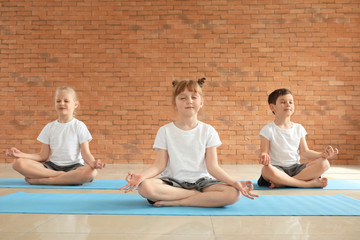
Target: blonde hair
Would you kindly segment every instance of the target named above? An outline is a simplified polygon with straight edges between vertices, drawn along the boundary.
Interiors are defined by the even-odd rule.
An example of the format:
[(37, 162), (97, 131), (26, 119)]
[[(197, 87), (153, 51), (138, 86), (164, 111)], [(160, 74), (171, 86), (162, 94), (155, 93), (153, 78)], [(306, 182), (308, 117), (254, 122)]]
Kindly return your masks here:
[[(73, 97), (74, 102), (77, 102), (79, 108), (80, 104), (78, 98), (78, 97), (75, 90), (71, 87), (67, 86), (60, 86), (62, 87), (58, 87), (55, 92), (55, 101), (56, 103), (56, 98), (60, 91), (68, 91)], [(76, 109), (75, 108), (73, 115), (74, 117), (76, 113)]]
[(202, 98), (202, 89), (203, 85), (205, 82), (206, 78), (201, 78), (196, 81), (190, 80), (174, 81), (172, 82), (173, 88), (174, 86), (172, 100), (173, 100), (173, 104), (176, 105), (176, 97), (186, 89), (189, 91), (198, 93)]

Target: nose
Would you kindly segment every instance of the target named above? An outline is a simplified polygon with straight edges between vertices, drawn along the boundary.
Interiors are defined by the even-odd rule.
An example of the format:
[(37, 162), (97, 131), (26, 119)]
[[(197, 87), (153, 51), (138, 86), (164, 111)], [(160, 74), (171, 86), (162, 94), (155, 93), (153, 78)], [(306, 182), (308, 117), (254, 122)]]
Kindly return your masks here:
[(187, 99), (187, 103), (192, 103), (193, 101), (191, 97), (188, 97)]

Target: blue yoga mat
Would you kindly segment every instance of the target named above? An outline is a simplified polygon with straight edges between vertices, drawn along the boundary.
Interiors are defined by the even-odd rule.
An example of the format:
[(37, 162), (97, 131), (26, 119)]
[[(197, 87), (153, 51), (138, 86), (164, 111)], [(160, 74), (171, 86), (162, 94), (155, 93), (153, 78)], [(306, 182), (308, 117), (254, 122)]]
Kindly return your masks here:
[(74, 186), (44, 185), (31, 185), (27, 183), (24, 179), (16, 178), (0, 178), (0, 188), (21, 188), (54, 189), (101, 189), (116, 190), (123, 186), (127, 184), (126, 180), (124, 179), (95, 179), (90, 183), (86, 183), (82, 185), (78, 186)]
[[(95, 179), (93, 182), (84, 184), (80, 186), (67, 186), (45, 185), (31, 185), (27, 183), (24, 179), (16, 178), (0, 178), (0, 188), (33, 188), (56, 189), (101, 189), (116, 190), (128, 183), (123, 179)], [(327, 187), (323, 188), (323, 190), (360, 190), (360, 180), (329, 180), (329, 183)], [(271, 190), (267, 187), (260, 187), (256, 184), (257, 180), (252, 180), (255, 190)], [(290, 190), (303, 189), (305, 188), (278, 188), (284, 190)], [(308, 188), (314, 190), (322, 190), (319, 188)]]
[(179, 215), (202, 216), (360, 216), (360, 201), (340, 194), (336, 195), (264, 195), (253, 200), (243, 197), (236, 203), (230, 206), (219, 208), (181, 207), (154, 207), (148, 204), (146, 200), (139, 195), (135, 194), (94, 194), (72, 193), (30, 193), (18, 192), (0, 197), (0, 213), (53, 214), (72, 214), (95, 215)]

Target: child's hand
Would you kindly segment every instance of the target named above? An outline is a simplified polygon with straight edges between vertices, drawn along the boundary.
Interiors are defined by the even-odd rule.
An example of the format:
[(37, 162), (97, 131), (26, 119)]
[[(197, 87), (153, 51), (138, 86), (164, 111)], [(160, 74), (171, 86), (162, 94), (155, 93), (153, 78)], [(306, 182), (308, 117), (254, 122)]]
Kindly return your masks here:
[(144, 179), (142, 175), (140, 174), (129, 172), (126, 178), (124, 179), (129, 183), (119, 189), (121, 190), (128, 189), (124, 191), (126, 192), (125, 193), (136, 190), (136, 189)]
[(264, 165), (266, 166), (270, 164), (270, 156), (266, 153), (262, 153), (260, 157), (259, 163)]
[(251, 181), (237, 181), (232, 185), (241, 192), (241, 194), (251, 199), (254, 199), (254, 197), (258, 197), (259, 196), (250, 192), (253, 190), (253, 185)]
[(14, 147), (10, 148), (12, 149), (6, 149), (4, 152), (7, 157), (16, 158), (20, 158), (22, 153), (21, 151)]
[(333, 148), (332, 146), (327, 146), (324, 151), (321, 155), (321, 157), (328, 159), (329, 159), (334, 156), (338, 154), (339, 152), (337, 148)]
[(105, 167), (107, 165), (104, 163), (100, 161), (102, 160), (98, 159), (94, 161), (94, 165), (91, 167), (94, 169), (101, 169)]

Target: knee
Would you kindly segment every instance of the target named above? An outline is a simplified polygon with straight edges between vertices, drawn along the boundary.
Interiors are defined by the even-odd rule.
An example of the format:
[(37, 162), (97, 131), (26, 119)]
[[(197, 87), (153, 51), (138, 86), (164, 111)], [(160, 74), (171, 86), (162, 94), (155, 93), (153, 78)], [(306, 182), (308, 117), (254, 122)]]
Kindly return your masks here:
[(261, 171), (262, 176), (268, 176), (273, 175), (275, 174), (274, 167), (270, 165), (265, 165), (262, 169), (262, 173)]
[(321, 161), (321, 167), (323, 172), (327, 171), (330, 167), (330, 164), (328, 160), (327, 159), (323, 159), (325, 160)]
[(144, 180), (138, 187), (138, 193), (145, 198), (152, 198), (150, 197), (154, 195), (154, 190), (153, 185), (150, 180)]
[(228, 189), (226, 193), (227, 203), (226, 202), (225, 206), (227, 205), (231, 205), (235, 203), (240, 199), (241, 195), (240, 193), (236, 188), (232, 187)]
[(24, 165), (25, 163), (23, 162), (27, 161), (21, 158), (17, 158), (15, 159), (14, 160), (12, 166), (13, 169), (17, 171), (22, 170), (20, 169), (24, 169)]
[(90, 168), (82, 172), (82, 178), (84, 183), (86, 182), (90, 182), (94, 180), (97, 175), (97, 170), (95, 169)]

